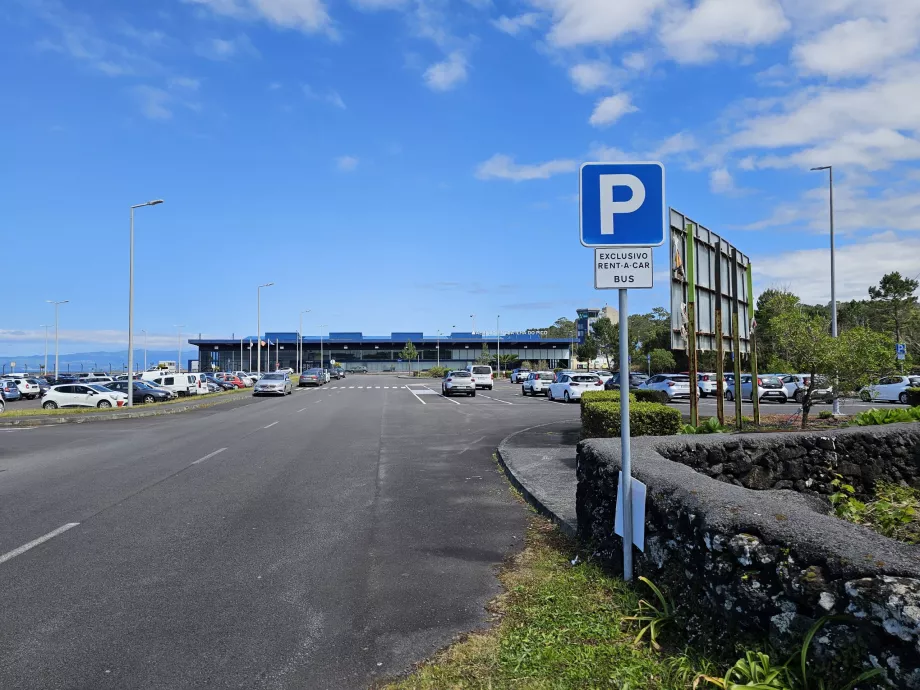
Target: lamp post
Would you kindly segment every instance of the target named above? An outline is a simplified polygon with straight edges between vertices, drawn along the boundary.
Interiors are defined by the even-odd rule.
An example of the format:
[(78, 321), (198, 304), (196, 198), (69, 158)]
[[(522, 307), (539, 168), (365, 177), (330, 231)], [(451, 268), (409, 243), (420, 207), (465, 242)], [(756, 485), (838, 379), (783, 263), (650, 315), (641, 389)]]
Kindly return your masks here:
[(272, 286), (274, 282), (270, 282), (257, 287), (257, 341), (258, 345), (257, 350), (257, 373), (261, 375), (261, 326), (260, 315), (261, 293), (261, 288)]
[(323, 329), (327, 327), (327, 324), (320, 324), (320, 340), (321, 348), (320, 369), (324, 369), (323, 341)]
[(475, 326), (475, 314), (471, 314), (470, 316), (472, 324), (472, 332), (474, 335), (476, 331)]
[(185, 325), (174, 325), (175, 328), (177, 328), (177, 346), (178, 352), (177, 369), (177, 373), (181, 373), (182, 369), (182, 361), (181, 359), (182, 355), (181, 334), (181, 330)]
[(501, 377), (500, 349), (500, 337), (501, 339), (500, 330), (500, 315), (496, 315), (497, 333), (496, 335), (497, 339), (497, 367), (499, 374), (500, 379)]
[(49, 325), (41, 325), (39, 326), (45, 328), (45, 337), (44, 356), (43, 375), (47, 376), (48, 362), (48, 331)]
[[(834, 223), (833, 186), (833, 165), (810, 168), (813, 171), (822, 171), (827, 170), (829, 174), (829, 213), (830, 235), (830, 259), (831, 265), (830, 269), (831, 281), (831, 334), (833, 338), (837, 338), (838, 334), (837, 313), (837, 306), (835, 290), (835, 246)], [(837, 382), (835, 381), (833, 400), (833, 413), (835, 416), (840, 414)]]
[(127, 397), (127, 406), (133, 407), (133, 316), (133, 304), (134, 242), (134, 213), (135, 209), (148, 206), (153, 206), (164, 203), (162, 199), (157, 199), (143, 203), (131, 206), (130, 211), (129, 252), (129, 304), (128, 327), (128, 366), (130, 373), (128, 378)]
[(68, 303), (69, 300), (58, 301), (46, 300), (46, 302), (54, 305), (55, 309), (55, 375), (54, 377), (57, 381), (59, 372), (59, 331), (58, 327), (59, 321), (58, 315), (59, 313), (59, 305)]
[[(147, 359), (148, 345), (148, 335), (146, 329), (142, 329), (141, 331), (144, 335), (144, 371), (148, 370), (147, 369), (148, 363)], [(131, 371), (131, 375), (133, 378), (133, 371)]]
[(300, 311), (300, 327), (298, 333), (298, 346), (297, 351), (298, 373), (303, 372), (302, 345), (303, 317), (303, 314), (312, 312), (308, 309)]

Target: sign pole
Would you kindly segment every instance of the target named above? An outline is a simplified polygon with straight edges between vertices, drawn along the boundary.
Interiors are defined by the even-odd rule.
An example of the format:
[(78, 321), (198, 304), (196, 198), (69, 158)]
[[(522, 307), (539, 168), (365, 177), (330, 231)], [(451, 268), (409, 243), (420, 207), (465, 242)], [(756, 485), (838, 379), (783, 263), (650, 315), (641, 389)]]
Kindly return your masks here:
[(716, 392), (717, 416), (720, 425), (724, 425), (725, 421), (724, 398), (724, 338), (723, 329), (722, 254), (721, 241), (716, 243), (715, 282), (716, 301), (715, 306), (715, 324), (717, 357), (716, 366)]
[(695, 241), (696, 233), (694, 224), (689, 223), (685, 226), (686, 232), (687, 286), (688, 340), (688, 347), (690, 395), (690, 423), (694, 426), (699, 426), (698, 405), (699, 389), (697, 379), (697, 346), (696, 337), (697, 329), (695, 308), (696, 304), (695, 255)]
[(743, 426), (742, 415), (742, 406), (741, 359), (741, 353), (739, 323), (739, 307), (737, 253), (737, 249), (733, 248), (732, 253), (731, 284), (732, 306), (733, 366), (734, 376), (734, 400), (736, 429), (741, 430)]
[(633, 567), (632, 482), (630, 432), (629, 372), (628, 321), (628, 294), (626, 289), (619, 289), (619, 372), (621, 419), (621, 493), (622, 499), (624, 580), (628, 582), (633, 579)]
[[(749, 325), (750, 356), (752, 379), (752, 388), (753, 416), (755, 425), (760, 425), (760, 415), (758, 379), (758, 367), (756, 349), (756, 339), (754, 331)], [(747, 295), (749, 308), (748, 311), (749, 315), (753, 320), (753, 308), (752, 265), (749, 261), (746, 271)]]

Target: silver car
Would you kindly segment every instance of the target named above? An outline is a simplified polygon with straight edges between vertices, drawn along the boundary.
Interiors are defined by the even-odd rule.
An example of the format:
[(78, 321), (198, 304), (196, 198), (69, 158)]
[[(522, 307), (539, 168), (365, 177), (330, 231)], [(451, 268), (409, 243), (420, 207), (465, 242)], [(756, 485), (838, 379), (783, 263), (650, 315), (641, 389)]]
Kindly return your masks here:
[(302, 387), (311, 385), (314, 386), (322, 386), (325, 382), (324, 372), (318, 368), (313, 368), (308, 370), (303, 371), (299, 379), (298, 387)]
[(288, 374), (281, 372), (265, 374), (255, 385), (253, 391), (253, 396), (266, 395), (280, 395), (284, 396), (293, 392), (293, 384)]
[(443, 396), (447, 397), (462, 393), (474, 398), (476, 394), (476, 386), (471, 372), (465, 370), (449, 371), (442, 381), (441, 387)]

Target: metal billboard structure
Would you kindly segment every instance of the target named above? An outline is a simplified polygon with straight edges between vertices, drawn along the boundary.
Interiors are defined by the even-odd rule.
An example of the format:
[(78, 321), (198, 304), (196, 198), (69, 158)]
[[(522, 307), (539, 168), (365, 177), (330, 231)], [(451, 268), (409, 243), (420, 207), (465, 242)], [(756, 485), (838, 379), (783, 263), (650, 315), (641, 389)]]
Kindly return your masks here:
[[(723, 364), (726, 351), (733, 353), (735, 382), (740, 380), (740, 362), (742, 354), (751, 355), (752, 373), (756, 378), (756, 350), (752, 336), (752, 315), (751, 260), (725, 239), (671, 207), (669, 211), (670, 223), (671, 334), (671, 349), (686, 351), (690, 362), (691, 380), (696, 378), (697, 351), (717, 351), (717, 403), (719, 420), (724, 423)], [(697, 424), (697, 386), (691, 385), (691, 423)], [(741, 397), (734, 394), (737, 425), (741, 424)], [(754, 418), (759, 420), (759, 404), (754, 395)]]

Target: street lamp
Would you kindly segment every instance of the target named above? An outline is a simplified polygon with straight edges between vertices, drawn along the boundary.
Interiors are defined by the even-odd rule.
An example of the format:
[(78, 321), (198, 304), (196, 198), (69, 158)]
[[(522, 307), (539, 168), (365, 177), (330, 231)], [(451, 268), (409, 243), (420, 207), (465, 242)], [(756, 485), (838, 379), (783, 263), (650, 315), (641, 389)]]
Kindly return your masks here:
[[(439, 328), (437, 335), (437, 365), (440, 369), (440, 338), (443, 334)], [(457, 326), (452, 324), (451, 329), (453, 330)]]
[[(829, 207), (830, 235), (831, 287), (831, 334), (833, 338), (837, 338), (838, 334), (837, 313), (837, 306), (835, 290), (835, 246), (834, 223), (833, 188), (833, 165), (810, 168), (813, 171), (822, 171), (827, 170), (829, 174)], [(838, 387), (835, 380), (833, 403), (833, 413), (835, 416), (840, 414), (838, 394)]]
[(320, 369), (324, 369), (323, 341), (323, 329), (327, 327), (327, 324), (320, 324), (320, 340), (321, 348)]
[[(148, 363), (147, 360), (148, 341), (147, 336), (147, 332), (144, 328), (141, 332), (144, 334), (144, 371), (146, 371)], [(131, 374), (133, 377), (133, 370)]]
[(476, 331), (475, 326), (475, 314), (471, 314), (470, 316), (472, 324), (472, 332), (474, 335)]
[(258, 344), (257, 351), (257, 373), (261, 375), (261, 327), (260, 314), (261, 292), (261, 288), (272, 286), (274, 282), (270, 282), (257, 287), (257, 340)]
[(300, 327), (298, 333), (298, 348), (297, 353), (298, 369), (298, 373), (302, 372), (303, 368), (302, 353), (302, 344), (303, 318), (303, 314), (312, 312), (308, 309), (300, 311)]
[(134, 240), (134, 213), (135, 209), (148, 206), (155, 206), (163, 203), (162, 199), (158, 199), (131, 206), (130, 211), (129, 252), (129, 301), (128, 346), (128, 367), (129, 371), (127, 393), (127, 405), (133, 408), (133, 368), (134, 364), (133, 355), (133, 304)]
[(69, 300), (58, 301), (46, 300), (46, 302), (54, 305), (55, 309), (55, 374), (54, 379), (58, 380), (59, 354), (59, 333), (58, 328), (59, 318), (58, 320), (59, 305), (68, 303)]
[(500, 379), (501, 377), (500, 349), (500, 337), (501, 339), (500, 330), (500, 315), (496, 315), (497, 333), (497, 367), (499, 374)]
[(178, 352), (177, 369), (177, 373), (181, 373), (182, 369), (181, 365), (182, 361), (181, 329), (185, 327), (185, 325), (174, 325), (175, 328), (177, 328), (177, 346)]
[(48, 331), (49, 325), (41, 325), (39, 326), (45, 328), (45, 341), (44, 358), (43, 375), (47, 377), (48, 371)]

